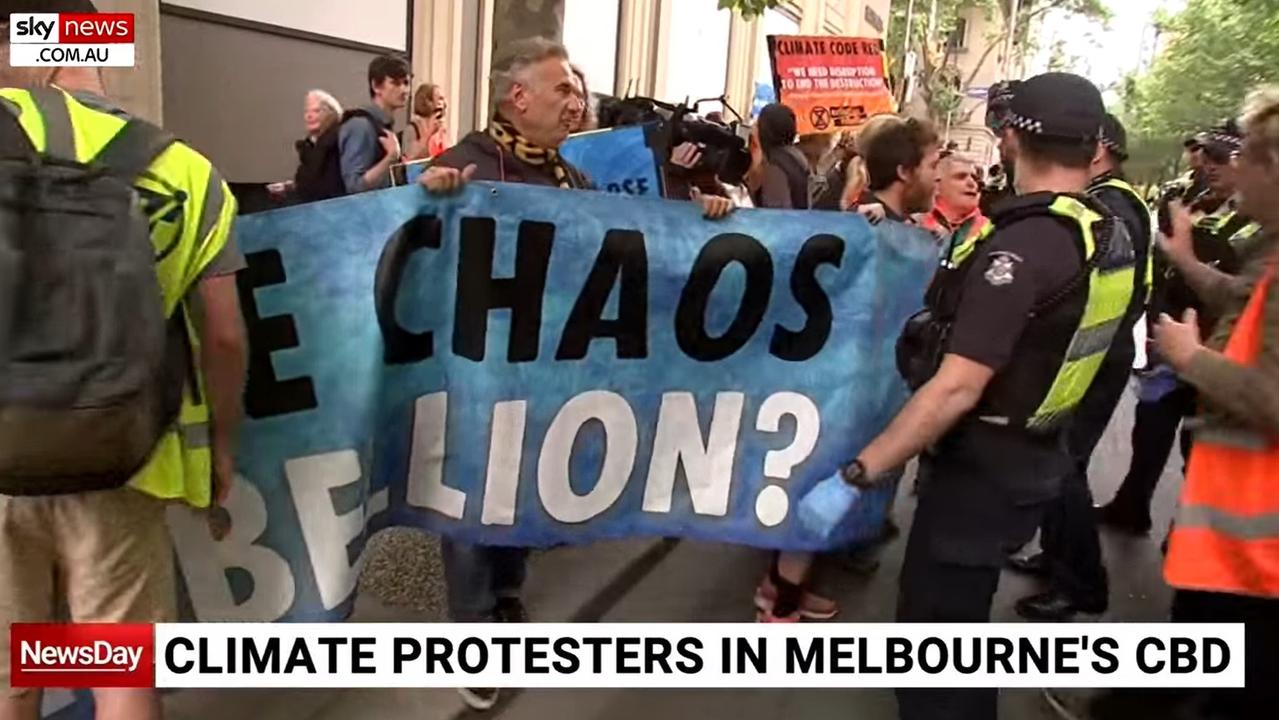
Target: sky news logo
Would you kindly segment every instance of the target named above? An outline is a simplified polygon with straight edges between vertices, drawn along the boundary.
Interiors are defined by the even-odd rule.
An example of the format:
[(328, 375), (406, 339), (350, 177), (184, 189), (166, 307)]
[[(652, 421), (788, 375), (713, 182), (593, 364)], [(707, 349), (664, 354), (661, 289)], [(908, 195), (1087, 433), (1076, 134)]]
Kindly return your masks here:
[(133, 13), (93, 13), (89, 14), (53, 13), (14, 13), (9, 15), (10, 65), (17, 67), (65, 66), (98, 67), (133, 67), (135, 63), (135, 21)]
[(120, 687), (127, 688), (150, 687), (154, 686), (154, 626), (142, 624), (14, 624), (11, 631), (10, 654), (13, 687)]

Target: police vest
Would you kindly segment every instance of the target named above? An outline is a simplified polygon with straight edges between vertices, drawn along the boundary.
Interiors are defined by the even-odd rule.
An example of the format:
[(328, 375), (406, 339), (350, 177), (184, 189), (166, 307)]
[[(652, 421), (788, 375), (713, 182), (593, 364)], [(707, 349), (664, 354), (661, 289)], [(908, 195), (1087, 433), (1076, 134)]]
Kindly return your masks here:
[[(1121, 221), (1089, 205), (1093, 200), (1069, 195), (1058, 195), (1052, 202), (1012, 211), (994, 218), (994, 225), (970, 241), (957, 244), (943, 264), (954, 269), (949, 278), (938, 279), (944, 284), (961, 284), (979, 255), (976, 250), (999, 229), (1031, 216), (1047, 215), (1065, 219), (1078, 228), (1076, 236), (1081, 245), (1084, 267), (1078, 281), (1054, 294), (1048, 306), (1065, 299), (1078, 289), (1086, 289), (1087, 296), (1084, 310), (1054, 379), (1039, 406), (1026, 418), (1009, 418), (1010, 424), (1019, 424), (1034, 432), (1050, 432), (1061, 427), (1081, 401), (1096, 375), (1128, 309), (1136, 280), (1134, 250), (1127, 229)], [(1036, 315), (1050, 308), (1041, 306), (1035, 309)], [(944, 308), (938, 312), (943, 316), (954, 313)], [(947, 293), (934, 294), (930, 288), (930, 297), (939, 298)]]
[[(199, 342), (183, 299), (207, 266), (227, 246), (237, 206), (227, 187), (208, 161), (185, 144), (174, 143), (154, 161), (135, 186), (150, 221), (156, 272), (167, 318), (181, 312), (191, 345), (193, 370), (189, 376), (176, 426), (162, 436), (146, 465), (128, 484), (137, 490), (162, 499), (182, 500), (196, 507), (208, 507), (211, 497), (210, 412), (199, 367)], [(56, 158), (72, 159), (85, 164), (92, 162), (126, 124), (124, 117), (94, 108), (68, 94), (60, 93), (64, 102), (47, 103), (25, 90), (0, 88), (0, 100), (17, 107), (19, 121), (38, 152)]]
[(1141, 246), (1146, 247), (1146, 258), (1144, 272), (1144, 284), (1148, 291), (1153, 283), (1153, 228), (1150, 221), (1151, 215), (1150, 208), (1133, 186), (1125, 180), (1115, 177), (1111, 177), (1089, 189), (1102, 188), (1109, 188), (1117, 190), (1124, 194), (1139, 212), (1138, 213), (1144, 220), (1141, 237), (1131, 238), (1135, 249)]
[[(1196, 435), (1164, 566), (1166, 582), (1177, 588), (1279, 599), (1279, 495), (1279, 447), (1274, 438), (1235, 430)], [(1226, 360), (1245, 367), (1255, 367), (1261, 350), (1266, 300), (1273, 287), (1274, 271), (1273, 265), (1258, 283), (1223, 352)]]

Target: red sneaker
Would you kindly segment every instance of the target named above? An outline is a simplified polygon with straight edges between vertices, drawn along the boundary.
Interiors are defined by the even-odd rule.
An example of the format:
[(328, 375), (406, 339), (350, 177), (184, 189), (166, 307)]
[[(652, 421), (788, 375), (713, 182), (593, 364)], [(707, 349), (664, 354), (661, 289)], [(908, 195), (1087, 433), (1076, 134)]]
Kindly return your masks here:
[[(839, 612), (838, 604), (833, 600), (805, 590), (801, 600), (799, 608), (795, 616), (810, 620), (829, 620), (835, 617)], [(757, 588), (754, 598), (755, 606), (760, 613), (771, 617), (774, 604), (777, 598), (777, 589), (770, 577), (766, 575)]]

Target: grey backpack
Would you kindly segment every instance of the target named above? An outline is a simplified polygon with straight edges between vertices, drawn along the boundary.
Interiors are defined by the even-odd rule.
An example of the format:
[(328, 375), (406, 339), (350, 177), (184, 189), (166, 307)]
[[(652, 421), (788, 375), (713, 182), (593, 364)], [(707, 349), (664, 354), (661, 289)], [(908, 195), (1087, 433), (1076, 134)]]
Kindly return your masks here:
[(166, 321), (148, 223), (132, 184), (175, 139), (160, 128), (132, 119), (92, 163), (75, 162), (74, 141), (66, 97), (56, 89), (32, 92), (44, 119), (48, 152), (37, 153), (8, 102), (0, 110), (0, 495), (51, 495), (117, 488), (143, 467), (157, 442), (175, 421), (190, 359), (181, 311)]

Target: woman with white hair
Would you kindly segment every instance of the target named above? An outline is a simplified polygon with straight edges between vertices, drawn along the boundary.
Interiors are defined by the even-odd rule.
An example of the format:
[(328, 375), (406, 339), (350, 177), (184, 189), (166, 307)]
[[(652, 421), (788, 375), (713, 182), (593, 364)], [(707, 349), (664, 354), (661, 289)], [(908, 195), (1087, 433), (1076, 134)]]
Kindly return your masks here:
[(338, 142), (338, 130), (343, 113), (342, 107), (330, 93), (318, 89), (307, 92), (303, 117), (307, 136), (295, 143), (300, 161), (294, 179), (294, 194), (298, 202), (306, 203), (346, 195), (340, 168)]

